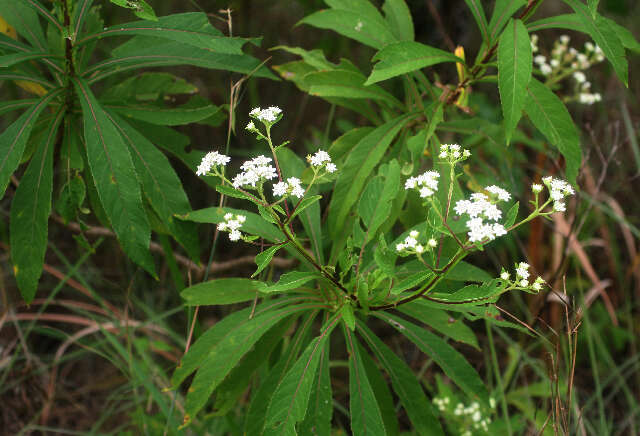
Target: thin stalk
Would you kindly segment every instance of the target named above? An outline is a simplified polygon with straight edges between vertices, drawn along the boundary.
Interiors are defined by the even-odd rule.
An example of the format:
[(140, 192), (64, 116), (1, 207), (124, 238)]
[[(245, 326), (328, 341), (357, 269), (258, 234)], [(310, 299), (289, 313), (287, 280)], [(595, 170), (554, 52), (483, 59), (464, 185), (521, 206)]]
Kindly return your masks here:
[(500, 396), (502, 410), (507, 427), (508, 434), (511, 436), (513, 433), (510, 422), (507, 403), (502, 380), (493, 337), (491, 326), (488, 320), (485, 320), (485, 323), (490, 351), (492, 365)]

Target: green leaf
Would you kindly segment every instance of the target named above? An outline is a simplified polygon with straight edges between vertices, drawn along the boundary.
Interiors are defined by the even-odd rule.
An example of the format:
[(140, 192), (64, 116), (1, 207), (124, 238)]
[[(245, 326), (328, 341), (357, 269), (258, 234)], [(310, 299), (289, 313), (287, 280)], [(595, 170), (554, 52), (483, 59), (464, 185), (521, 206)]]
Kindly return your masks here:
[(415, 37), (414, 26), (410, 11), (405, 1), (403, 0), (386, 0), (383, 5), (382, 8), (385, 14), (385, 19), (389, 27), (398, 41), (413, 41)]
[(15, 100), (0, 102), (0, 115), (3, 115), (12, 111), (33, 106), (37, 101), (36, 99), (22, 99), (20, 100)]
[(144, 121), (155, 125), (174, 126), (188, 124), (204, 120), (220, 112), (221, 108), (210, 104), (194, 107), (188, 104), (180, 107), (170, 108), (164, 106), (153, 104), (134, 104), (122, 105), (106, 104), (105, 107), (115, 111), (127, 117)]
[(595, 19), (597, 15), (597, 10), (599, 3), (600, 0), (588, 0), (588, 3), (589, 9), (591, 12), (592, 17)]
[(482, 381), (476, 371), (461, 354), (439, 337), (428, 331), (398, 317), (386, 313), (374, 312), (373, 314), (387, 322), (414, 343), (421, 350), (435, 361), (443, 370), (445, 374), (471, 398), (487, 405), (489, 400), (489, 395)]
[(470, 10), (474, 18), (482, 36), (483, 42), (488, 43), (489, 41), (489, 35), (488, 26), (484, 10), (480, 0), (464, 0)]
[(433, 292), (429, 294), (439, 302), (459, 304), (462, 303), (466, 303), (471, 305), (484, 304), (488, 302), (494, 302), (500, 294), (504, 292), (504, 288), (500, 279), (494, 279), (481, 285), (469, 285), (452, 293), (445, 293)]
[(84, 181), (80, 175), (74, 175), (63, 186), (55, 205), (56, 210), (67, 223), (76, 217), (78, 209), (82, 206), (86, 196), (86, 187)]
[(201, 367), (197, 372), (192, 382), (186, 397), (185, 408), (185, 420), (187, 424), (205, 404), (213, 392), (240, 360), (269, 329), (280, 321), (301, 311), (308, 309), (310, 305), (302, 305), (292, 306), (277, 310), (270, 310), (252, 318), (247, 322), (239, 325), (224, 336), (202, 361)]
[(0, 197), (4, 196), (7, 185), (11, 176), (18, 166), (23, 154), (28, 140), (35, 123), (43, 109), (49, 104), (52, 99), (60, 94), (61, 90), (58, 89), (46, 95), (39, 100), (25, 112), (0, 135)]
[(493, 277), (484, 270), (469, 263), (461, 261), (446, 273), (446, 279), (449, 280), (471, 282), (483, 282), (491, 280)]
[(200, 283), (187, 288), (181, 292), (181, 296), (185, 301), (185, 305), (189, 306), (212, 305), (223, 305), (236, 303), (253, 300), (257, 294), (264, 286), (263, 282), (240, 278), (223, 278)]
[(356, 320), (353, 307), (349, 302), (343, 304), (341, 308), (340, 313), (345, 324), (351, 331), (355, 331), (355, 324)]
[(155, 262), (149, 252), (150, 234), (150, 226), (144, 210), (139, 183), (131, 157), (126, 144), (104, 110), (100, 105), (84, 80), (74, 79), (75, 88), (82, 107), (84, 122), (84, 131), (88, 161), (101, 203), (126, 254), (134, 261), (155, 277)]
[(62, 22), (61, 24), (57, 18), (52, 15), (41, 3), (36, 0), (25, 0), (24, 3), (29, 7), (42, 16), (52, 25), (58, 29), (62, 34), (63, 30)]
[(297, 435), (295, 428), (296, 423), (303, 420), (306, 414), (312, 387), (323, 350), (333, 330), (338, 323), (339, 317), (334, 317), (322, 331), (320, 335), (312, 340), (303, 353), (281, 381), (273, 394), (268, 406), (265, 424), (265, 435)]
[(326, 70), (309, 73), (304, 76), (304, 82), (309, 88), (309, 94), (321, 97), (338, 97), (354, 99), (366, 99), (382, 101), (392, 106), (399, 108), (403, 107), (402, 103), (389, 93), (380, 87), (375, 85), (365, 86), (367, 78), (360, 73), (348, 70)]
[(157, 18), (153, 10), (150, 5), (143, 0), (110, 0), (112, 3), (124, 8), (131, 9), (133, 10), (135, 15), (142, 19), (149, 20), (157, 21)]
[(35, 53), (29, 52), (27, 53), (18, 53), (0, 56), (0, 68), (7, 68), (14, 65), (24, 62), (32, 60), (43, 59), (54, 59), (59, 57), (50, 53)]
[(495, 4), (489, 25), (489, 41), (493, 43), (513, 14), (519, 9), (527, 4), (526, 0), (496, 0)]
[(564, 0), (575, 12), (587, 31), (602, 50), (616, 72), (617, 75), (624, 85), (628, 87), (628, 65), (623, 46), (614, 29), (613, 30), (608, 21), (598, 14), (592, 14), (584, 4), (577, 0)]
[(247, 74), (252, 73), (253, 76), (277, 79), (265, 66), (260, 66), (261, 62), (248, 55), (239, 55), (214, 52), (210, 50), (200, 49), (177, 42), (163, 40), (158, 38), (142, 36), (137, 36), (112, 51), (113, 57), (95, 64), (83, 72), (84, 77), (91, 76), (91, 83), (101, 80), (114, 74), (132, 69), (180, 65), (192, 65), (204, 68), (224, 70)]
[(362, 190), (371, 173), (383, 157), (392, 141), (403, 126), (412, 119), (416, 117), (416, 114), (409, 113), (388, 122), (372, 131), (362, 138), (352, 150), (340, 171), (330, 202), (328, 222), (331, 235), (336, 236), (342, 232), (345, 221), (351, 209), (358, 200)]
[(267, 249), (263, 251), (256, 256), (255, 261), (257, 265), (257, 269), (252, 275), (251, 277), (255, 277), (257, 275), (268, 266), (273, 258), (277, 251), (285, 246), (282, 244), (278, 244)]
[(393, 159), (388, 166), (386, 177), (377, 176), (371, 179), (365, 188), (360, 199), (358, 206), (358, 213), (366, 229), (366, 234), (365, 243), (371, 241), (375, 236), (378, 230), (387, 220), (391, 212), (393, 202), (397, 195), (400, 188), (400, 167), (397, 161)]
[(516, 202), (508, 211), (505, 217), (504, 223), (503, 224), (505, 228), (508, 228), (512, 226), (515, 222), (517, 218), (519, 207), (519, 202)]
[(219, 386), (216, 391), (215, 410), (214, 416), (224, 416), (237, 405), (248, 386), (251, 381), (252, 374), (261, 366), (265, 364), (273, 350), (283, 338), (291, 327), (297, 317), (293, 316), (282, 321), (268, 331), (244, 357)]
[(322, 200), (322, 195), (314, 195), (310, 196), (305, 196), (295, 210), (287, 220), (290, 223), (295, 217), (301, 213), (306, 209), (311, 206), (317, 203), (321, 198)]
[(44, 35), (43, 30), (36, 12), (26, 1), (6, 0), (0, 0), (0, 15), (22, 36), (34, 47), (44, 51), (47, 47), (47, 41)]
[(386, 436), (387, 434), (380, 409), (367, 375), (359, 349), (359, 345), (350, 330), (345, 329), (345, 335), (347, 350), (349, 354), (349, 386), (351, 429), (354, 436)]
[(30, 303), (34, 298), (42, 271), (48, 239), (48, 220), (51, 209), (53, 182), (53, 153), (57, 137), (57, 133), (64, 111), (58, 110), (55, 120), (49, 125), (43, 138), (20, 182), (11, 205), (10, 232), (10, 245), (13, 268), (17, 283), (25, 302)]
[(422, 284), (429, 278), (434, 274), (430, 271), (421, 271), (410, 275), (397, 283), (391, 290), (391, 294), (395, 295), (399, 294), (404, 291)]
[(197, 93), (198, 89), (195, 85), (189, 83), (183, 79), (171, 74), (162, 72), (149, 72), (133, 76), (111, 87), (103, 92), (101, 96), (101, 101), (108, 102), (122, 103), (123, 101), (144, 102), (150, 102), (165, 99), (169, 96)]
[(332, 30), (342, 35), (360, 42), (371, 47), (379, 49), (386, 45), (395, 41), (396, 39), (386, 23), (375, 7), (366, 0), (351, 0), (347, 1), (341, 0), (341, 2), (333, 2), (334, 8), (322, 10), (311, 14), (301, 20), (298, 24), (307, 24), (319, 28)]
[(202, 12), (188, 12), (161, 17), (156, 21), (138, 21), (112, 26), (101, 31), (84, 37), (76, 42), (76, 46), (81, 45), (93, 40), (114, 36), (131, 36), (136, 35), (163, 38), (198, 48), (220, 53), (243, 55), (242, 48), (249, 40), (245, 38), (226, 37), (211, 25), (208, 17)]
[(224, 214), (229, 213), (238, 214), (246, 216), (246, 220), (242, 226), (242, 231), (251, 235), (256, 235), (272, 242), (280, 241), (285, 238), (284, 234), (276, 227), (265, 220), (257, 214), (238, 209), (211, 207), (190, 212), (186, 214), (177, 217), (181, 219), (201, 223), (217, 224), (224, 221)]
[(73, 19), (72, 21), (74, 28), (73, 37), (77, 42), (77, 38), (81, 31), (85, 20), (90, 10), (93, 0), (77, 0), (75, 3)]
[(314, 272), (292, 271), (282, 275), (276, 284), (264, 286), (259, 289), (260, 292), (264, 294), (285, 292), (286, 291), (298, 288), (309, 282), (319, 278), (318, 274)]
[(581, 164), (581, 153), (579, 133), (565, 105), (556, 94), (543, 84), (532, 78), (527, 89), (527, 99), (524, 109), (532, 123), (545, 135), (551, 145), (555, 146), (566, 159), (566, 172), (569, 183), (574, 184)]
[(532, 64), (533, 60), (530, 39), (526, 28), (521, 20), (512, 20), (507, 26), (500, 39), (498, 49), (498, 82), (504, 118), (506, 142), (509, 143), (512, 135), (522, 115), (522, 111), (527, 97), (523, 90), (528, 86), (532, 76)]
[(117, 116), (107, 115), (111, 121), (118, 130), (131, 153), (134, 165), (141, 182), (143, 191), (154, 210), (168, 228), (173, 236), (187, 251), (193, 259), (198, 259), (200, 250), (196, 225), (175, 218), (175, 214), (184, 214), (191, 211), (191, 206), (182, 186), (181, 181), (166, 156), (159, 150), (137, 130)]
[(441, 426), (433, 411), (432, 407), (423, 390), (420, 383), (406, 363), (391, 350), (362, 322), (358, 320), (357, 325), (358, 331), (368, 344), (389, 376), (394, 390), (398, 396), (411, 422), (413, 428), (420, 436), (439, 436), (444, 434)]
[(422, 300), (416, 300), (398, 307), (400, 311), (425, 324), (431, 327), (435, 330), (452, 339), (470, 345), (476, 349), (480, 350), (479, 344), (475, 335), (469, 327), (465, 325), (462, 319), (456, 319), (452, 317), (444, 310), (435, 308), (422, 304)]
[(299, 434), (304, 435), (327, 436), (331, 436), (331, 425), (333, 408), (333, 404), (330, 371), (330, 343), (328, 340), (324, 346), (318, 367), (317, 373), (311, 391), (306, 415), (303, 421), (299, 425)]
[(464, 64), (463, 60), (448, 52), (416, 42), (410, 41), (403, 41), (389, 44), (376, 53), (372, 60), (377, 61), (370, 76), (364, 84), (369, 85), (394, 77), (433, 65), (445, 62), (459, 62)]

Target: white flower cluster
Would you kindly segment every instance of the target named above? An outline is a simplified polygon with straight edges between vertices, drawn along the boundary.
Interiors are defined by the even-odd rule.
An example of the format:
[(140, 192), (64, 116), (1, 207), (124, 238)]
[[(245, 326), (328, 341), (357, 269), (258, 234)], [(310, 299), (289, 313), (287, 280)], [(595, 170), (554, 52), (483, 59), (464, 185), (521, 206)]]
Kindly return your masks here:
[(203, 158), (201, 162), (196, 171), (196, 175), (201, 176), (208, 174), (213, 167), (218, 166), (224, 166), (230, 161), (230, 157), (219, 153), (217, 151), (213, 151), (206, 154)]
[(441, 412), (445, 411), (447, 407), (450, 403), (450, 398), (448, 397), (441, 397), (443, 398), (438, 397), (434, 397), (432, 401), (438, 408)]
[(273, 192), (274, 196), (281, 196), (292, 195), (299, 198), (303, 197), (305, 192), (304, 188), (302, 188), (300, 179), (295, 177), (291, 177), (285, 181), (274, 184), (273, 188)]
[[(454, 209), (457, 215), (467, 214), (471, 218), (466, 224), (469, 230), (468, 235), (470, 242), (479, 242), (487, 239), (492, 240), (507, 233), (503, 225), (496, 222), (501, 218), (502, 213), (489, 196), (483, 193), (473, 193), (469, 200), (461, 200), (457, 202)], [(496, 186), (490, 186), (486, 190), (491, 193), (494, 198), (493, 201), (508, 201), (511, 197), (509, 193), (502, 189)], [(485, 220), (494, 221), (493, 223), (486, 223)]]
[(262, 155), (245, 162), (241, 167), (242, 172), (237, 175), (233, 180), (233, 188), (247, 187), (250, 186), (255, 188), (257, 183), (277, 177), (276, 169), (270, 165), (272, 159)]
[(460, 145), (456, 144), (442, 144), (440, 148), (439, 158), (448, 161), (453, 164), (466, 159), (471, 155), (470, 151), (467, 149), (462, 149)]
[(427, 241), (426, 247), (418, 243), (419, 232), (415, 230), (412, 230), (402, 243), (398, 243), (396, 246), (396, 250), (399, 252), (403, 252), (407, 254), (411, 254), (414, 253), (419, 254), (423, 253), (427, 249), (434, 249), (437, 245), (437, 241), (432, 238)]
[(537, 292), (541, 291), (543, 284), (546, 282), (541, 277), (537, 277), (531, 284), (529, 281), (530, 275), (529, 271), (530, 265), (525, 262), (515, 264), (516, 277), (513, 283), (510, 279), (510, 273), (504, 270), (501, 272), (500, 277), (502, 280), (509, 281), (513, 285), (518, 286), (522, 288), (529, 288)]
[[(534, 62), (538, 67), (541, 73), (546, 76), (563, 76), (567, 71), (571, 75), (576, 82), (577, 86), (576, 91), (577, 99), (580, 103), (587, 104), (591, 104), (601, 101), (602, 97), (599, 93), (590, 93), (591, 83), (587, 80), (585, 75), (582, 70), (586, 70), (594, 64), (604, 60), (604, 55), (600, 47), (590, 42), (586, 42), (584, 46), (584, 51), (580, 52), (574, 48), (568, 46), (570, 39), (568, 35), (562, 35), (555, 43), (551, 55), (551, 59), (547, 62), (547, 57), (539, 54), (534, 57)], [(532, 51), (535, 53), (539, 50), (537, 44), (538, 40), (537, 35), (532, 35), (531, 40)]]
[[(279, 117), (282, 113), (282, 110), (278, 107), (272, 106), (262, 110), (259, 106), (255, 108), (248, 114), (252, 117), (266, 124), (272, 124), (278, 121)], [(247, 126), (247, 130), (255, 129), (255, 125), (250, 122)]]
[(246, 216), (242, 215), (235, 215), (231, 213), (224, 214), (225, 221), (218, 224), (217, 229), (221, 231), (229, 232), (229, 239), (232, 241), (237, 241), (242, 238), (242, 234), (239, 230), (244, 222), (246, 221)]
[(329, 173), (334, 173), (337, 169), (335, 164), (331, 162), (331, 157), (326, 151), (320, 150), (313, 155), (308, 155), (307, 160), (311, 165), (316, 170), (323, 168)]
[(542, 179), (542, 180), (549, 190), (550, 196), (553, 201), (553, 210), (556, 212), (562, 212), (566, 211), (566, 206), (564, 199), (567, 197), (575, 194), (575, 192), (571, 185), (564, 180), (552, 178), (553, 177), (549, 176)]
[(428, 171), (424, 173), (415, 177), (411, 177), (406, 180), (405, 186), (405, 190), (416, 189), (419, 191), (420, 197), (425, 198), (432, 196), (436, 192), (438, 188), (438, 180), (440, 176), (439, 172), (433, 171)]
[[(483, 417), (482, 411), (480, 410), (480, 406), (478, 402), (472, 402), (469, 406), (465, 407), (464, 403), (458, 403), (455, 408), (453, 413), (457, 416), (470, 418), (472, 422), (473, 428), (477, 430), (483, 430), (487, 433), (491, 419), (487, 417)], [(465, 431), (470, 435), (472, 434), (469, 429)]]

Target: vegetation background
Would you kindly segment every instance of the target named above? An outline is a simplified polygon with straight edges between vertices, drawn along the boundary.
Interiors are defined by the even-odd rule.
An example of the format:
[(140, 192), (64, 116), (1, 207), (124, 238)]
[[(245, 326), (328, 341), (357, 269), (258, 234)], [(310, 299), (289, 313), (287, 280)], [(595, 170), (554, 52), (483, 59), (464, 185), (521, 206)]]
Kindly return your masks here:
[[(193, 314), (184, 308), (178, 292), (181, 283), (201, 281), (205, 268), (155, 255), (161, 266), (157, 283), (124, 258), (115, 239), (97, 227), (87, 233), (95, 251), (91, 254), (74, 239), (69, 227), (51, 222), (45, 272), (34, 304), (25, 308), (15, 284), (7, 247), (10, 196), (0, 202), (0, 433), (11, 435), (43, 432), (66, 434), (163, 434), (166, 421), (152, 419), (162, 392), (185, 347)], [(583, 224), (576, 240), (568, 242), (568, 268), (555, 284), (561, 290), (563, 279), (570, 284), (567, 309), (556, 296), (507, 296), (500, 304), (537, 332), (535, 337), (508, 330), (493, 338), (479, 332), (483, 352), (461, 348), (483, 376), (494, 377), (487, 353), (495, 348), (510, 404), (533, 421), (543, 423), (566, 397), (566, 387), (553, 385), (557, 379), (565, 380), (573, 364), (576, 372), (569, 385), (579, 400), (573, 413), (582, 418), (576, 434), (640, 434), (640, 194), (640, 56), (629, 55), (629, 88), (623, 88), (606, 62), (591, 68), (588, 75), (603, 96), (603, 103), (590, 106), (569, 106), (576, 124), (583, 129), (584, 164), (579, 180), (584, 211), (577, 219)], [(301, 18), (325, 6), (321, 0), (286, 0), (200, 1), (150, 0), (158, 16), (187, 11), (206, 11), (217, 28), (227, 33), (229, 8), (234, 36), (263, 36), (262, 46), (249, 51), (272, 67), (294, 59), (293, 55), (268, 49), (280, 45), (323, 49), (329, 60), (336, 62), (343, 56), (366, 68), (375, 51), (332, 32), (296, 25)], [(278, 127), (281, 137), (292, 139), (292, 148), (303, 156), (311, 143), (327, 145), (347, 128), (364, 123), (357, 116), (299, 91), (292, 82), (250, 79), (242, 89), (237, 110), (239, 132), (252, 106), (278, 105), (287, 114)], [(407, 0), (415, 22), (416, 40), (451, 51), (459, 44), (474, 56), (480, 43), (473, 19), (462, 0)], [(538, 221), (518, 241), (520, 254), (524, 253), (536, 270), (543, 271), (563, 256), (564, 241), (555, 235), (558, 228)], [(232, 76), (225, 72), (175, 66), (169, 70), (198, 86), (200, 95), (218, 105), (228, 103)], [(254, 253), (242, 245), (220, 240), (210, 274), (220, 277), (250, 275)], [(640, 3), (635, 0), (601, 0), (600, 11), (640, 37)], [(190, 148), (208, 151), (224, 147), (228, 131), (224, 123), (219, 127), (192, 125), (181, 130), (191, 138)], [(217, 194), (194, 175), (194, 170), (175, 163), (194, 210), (217, 203)], [(390, 334), (387, 343), (404, 354), (415, 371), (430, 372), (422, 356)], [(195, 329), (195, 336), (234, 307), (201, 309)], [(255, 143), (249, 134), (232, 135), (231, 155), (251, 155)], [(106, 23), (126, 22), (135, 19), (128, 11), (103, 2)], [(209, 434), (235, 433), (233, 418), (217, 418), (210, 421)], [(471, 99), (475, 111), (493, 111), (499, 102), (497, 92), (488, 99)], [(568, 9), (562, 2), (549, 0), (538, 10), (539, 17), (556, 14)], [(1, 99), (19, 99), (21, 90), (0, 82)], [(574, 327), (578, 338), (575, 357), (567, 354), (567, 329), (571, 337)], [(549, 47), (561, 32), (541, 31), (541, 45)], [(543, 154), (529, 155), (528, 166), (546, 166)], [(201, 241), (212, 241), (214, 226), (201, 226)], [(210, 243), (203, 243), (202, 262), (206, 262)], [(181, 410), (174, 410), (176, 424), (181, 418)], [(498, 261), (489, 256), (483, 261), (490, 265)], [(583, 35), (571, 34), (578, 41), (585, 41)], [(42, 299), (53, 292), (56, 298)]]

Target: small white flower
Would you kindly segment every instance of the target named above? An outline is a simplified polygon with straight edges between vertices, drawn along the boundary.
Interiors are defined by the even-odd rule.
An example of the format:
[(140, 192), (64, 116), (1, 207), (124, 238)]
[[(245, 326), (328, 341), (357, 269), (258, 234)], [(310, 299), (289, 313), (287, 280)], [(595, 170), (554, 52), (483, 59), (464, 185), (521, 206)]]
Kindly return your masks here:
[(569, 43), (570, 39), (571, 38), (567, 35), (561, 35), (559, 39), (560, 39), (560, 41), (563, 45), (567, 45)]
[(536, 291), (540, 291), (542, 288), (543, 283), (544, 285), (544, 281), (541, 277), (537, 277), (533, 284), (532, 284), (531, 288)]
[(500, 277), (502, 280), (509, 280), (510, 278), (510, 273), (506, 271), (502, 271), (504, 272), (501, 272)]
[(584, 73), (580, 71), (577, 71), (573, 73), (573, 77), (578, 83), (582, 83), (586, 81), (586, 77)]
[(519, 283), (520, 287), (528, 287), (529, 284), (527, 279), (521, 279)]
[(237, 241), (242, 238), (242, 234), (239, 230), (244, 222), (246, 221), (246, 216), (242, 215), (235, 215), (231, 213), (224, 214), (225, 221), (218, 224), (217, 229), (221, 231), (229, 232), (229, 239), (232, 241)]
[(417, 238), (419, 236), (419, 232), (415, 230), (414, 230), (409, 233), (409, 235), (413, 238)]
[(429, 239), (428, 243), (427, 243), (429, 247), (434, 248), (437, 246), (437, 241), (435, 239), (431, 238), (432, 239)]
[(528, 279), (529, 277), (529, 271), (530, 266), (528, 263), (524, 262), (520, 262), (520, 263), (516, 265), (516, 273), (517, 279)]
[(326, 172), (332, 173), (336, 171), (337, 169), (336, 165), (335, 164), (330, 162), (326, 164), (325, 169), (328, 171)]
[(359, 32), (361, 31), (363, 26), (363, 22), (360, 20), (359, 19), (355, 27), (354, 28), (355, 31)]
[(422, 245), (418, 244), (415, 247), (415, 249), (416, 253), (420, 253), (419, 254), (424, 252), (424, 247)]
[(257, 130), (256, 129), (255, 125), (253, 121), (251, 121), (247, 124), (246, 129), (246, 130), (251, 131)]
[(532, 187), (532, 192), (537, 194), (541, 192), (543, 188), (543, 186), (539, 184), (533, 184)]
[(208, 174), (213, 167), (220, 166), (225, 166), (230, 161), (230, 157), (219, 153), (217, 151), (213, 151), (206, 154), (203, 158), (201, 162), (196, 171), (196, 175), (201, 176)]
[(541, 66), (540, 64), (540, 70), (542, 74), (546, 76), (551, 74), (552, 73), (552, 69), (550, 65), (546, 64), (542, 64)]
[(493, 185), (485, 188), (487, 191), (497, 196), (499, 200), (504, 201), (508, 201), (511, 199), (511, 195), (505, 190), (497, 186)]
[(546, 57), (543, 55), (536, 55), (533, 60), (534, 62), (535, 63), (540, 65), (545, 64), (546, 64)]
[(595, 49), (595, 47), (593, 43), (591, 42), (586, 42), (585, 45), (584, 45), (587, 52), (593, 52)]

